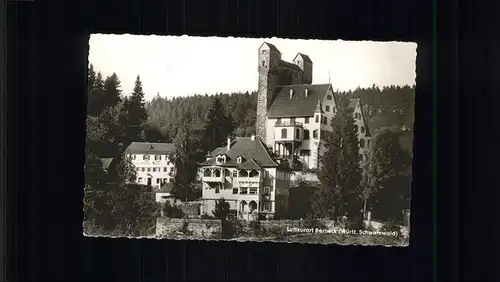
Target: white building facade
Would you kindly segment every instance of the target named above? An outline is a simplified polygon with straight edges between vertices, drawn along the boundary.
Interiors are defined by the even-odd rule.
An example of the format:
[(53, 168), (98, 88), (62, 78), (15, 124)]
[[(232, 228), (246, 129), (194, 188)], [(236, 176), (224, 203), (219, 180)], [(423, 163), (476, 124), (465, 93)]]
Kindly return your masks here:
[(175, 166), (171, 159), (175, 151), (175, 147), (173, 143), (156, 143), (136, 142), (132, 142), (125, 151), (125, 153), (135, 167), (137, 173), (136, 184), (150, 185), (155, 189), (159, 189), (163, 184), (172, 182), (175, 174)]
[(249, 138), (238, 137), (232, 141), (228, 139), (228, 145), (216, 149), (207, 156), (207, 160), (199, 166), (202, 179), (202, 195), (203, 205), (202, 212), (211, 215), (216, 205), (216, 201), (222, 198), (230, 204), (230, 211), (240, 219), (250, 220), (259, 216), (270, 219), (281, 213), (285, 213), (288, 207), (288, 202), (290, 182), (290, 173), (280, 168), (267, 151), (264, 144), (253, 136)]

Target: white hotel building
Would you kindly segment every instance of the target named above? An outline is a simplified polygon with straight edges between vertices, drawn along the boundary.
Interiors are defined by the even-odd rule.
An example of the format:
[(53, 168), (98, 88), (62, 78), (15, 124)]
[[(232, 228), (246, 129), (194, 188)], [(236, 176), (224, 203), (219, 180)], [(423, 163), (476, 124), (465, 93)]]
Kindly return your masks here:
[(164, 184), (173, 182), (173, 178), (175, 173), (175, 168), (174, 164), (170, 159), (175, 152), (175, 147), (173, 143), (156, 143), (136, 142), (132, 142), (125, 151), (125, 153), (135, 167), (137, 172), (136, 184), (150, 185), (153, 189), (159, 189)]

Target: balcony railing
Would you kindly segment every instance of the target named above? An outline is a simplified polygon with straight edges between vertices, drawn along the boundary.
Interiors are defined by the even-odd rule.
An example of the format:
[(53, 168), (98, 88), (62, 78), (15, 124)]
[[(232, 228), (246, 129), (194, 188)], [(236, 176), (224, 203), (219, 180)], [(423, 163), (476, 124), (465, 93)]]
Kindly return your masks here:
[(275, 126), (280, 127), (294, 126), (298, 126), (302, 127), (304, 125), (300, 122), (294, 121), (277, 121), (275, 124)]
[(218, 182), (222, 183), (224, 182), (224, 178), (221, 174), (221, 176), (203, 176), (202, 181), (207, 182)]
[(240, 183), (259, 183), (261, 179), (260, 178), (259, 176), (255, 177), (239, 177), (238, 180)]

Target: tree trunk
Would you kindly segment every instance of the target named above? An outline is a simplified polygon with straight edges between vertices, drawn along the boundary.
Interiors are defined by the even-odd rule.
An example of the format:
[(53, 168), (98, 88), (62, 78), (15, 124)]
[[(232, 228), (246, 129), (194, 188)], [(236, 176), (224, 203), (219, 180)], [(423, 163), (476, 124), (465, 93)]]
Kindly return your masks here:
[(364, 199), (363, 215), (363, 219), (366, 219), (366, 213), (367, 199)]

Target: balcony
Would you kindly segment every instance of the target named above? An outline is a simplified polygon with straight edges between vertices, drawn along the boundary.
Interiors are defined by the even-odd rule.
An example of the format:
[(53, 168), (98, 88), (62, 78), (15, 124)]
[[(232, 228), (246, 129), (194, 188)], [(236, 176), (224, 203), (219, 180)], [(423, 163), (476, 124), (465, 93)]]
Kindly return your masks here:
[(221, 174), (220, 176), (203, 176), (202, 180), (203, 182), (220, 183), (224, 183), (224, 178)]
[(260, 177), (258, 176), (254, 177), (242, 177), (238, 178), (238, 182), (241, 184), (242, 183), (260, 183)]

